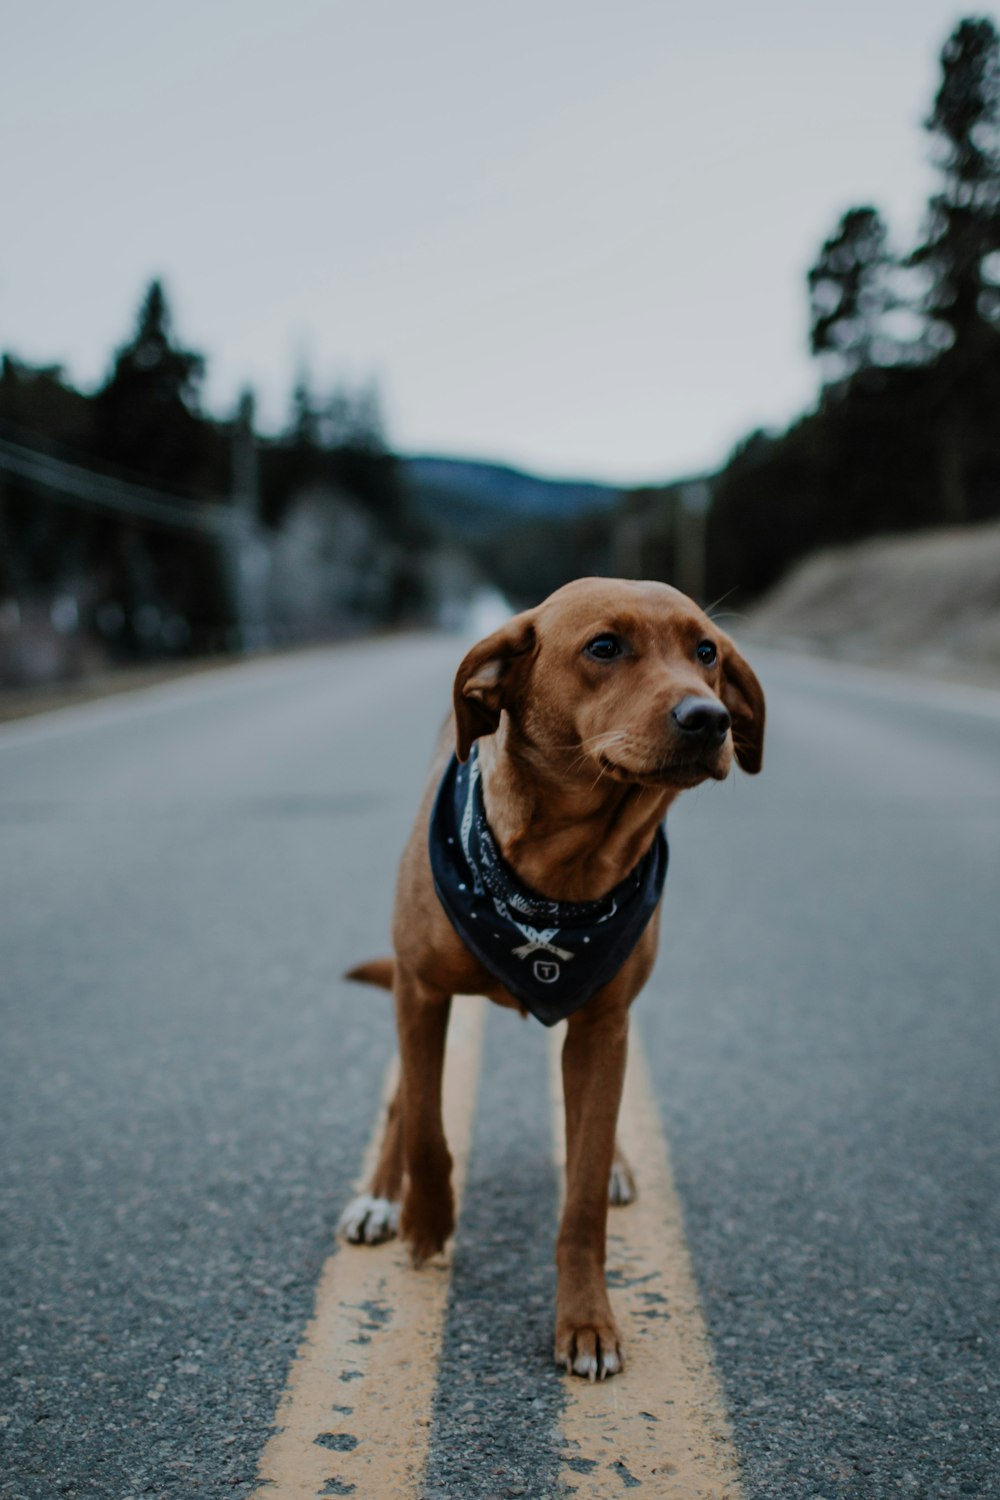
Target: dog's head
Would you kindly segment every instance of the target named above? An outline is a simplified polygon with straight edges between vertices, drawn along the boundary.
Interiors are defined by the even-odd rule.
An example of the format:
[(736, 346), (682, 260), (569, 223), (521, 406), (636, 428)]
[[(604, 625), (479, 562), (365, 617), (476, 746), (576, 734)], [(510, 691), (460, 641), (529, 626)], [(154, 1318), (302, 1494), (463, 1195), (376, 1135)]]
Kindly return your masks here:
[(506, 713), (513, 742), (573, 779), (604, 775), (628, 783), (678, 789), (727, 775), (734, 757), (752, 775), (762, 768), (765, 701), (758, 679), (730, 639), (693, 601), (667, 584), (594, 578), (577, 580), (554, 593), (538, 607), (518, 615), (467, 653), (455, 679), (454, 698), (458, 757), (467, 760), (474, 739), (495, 733)]

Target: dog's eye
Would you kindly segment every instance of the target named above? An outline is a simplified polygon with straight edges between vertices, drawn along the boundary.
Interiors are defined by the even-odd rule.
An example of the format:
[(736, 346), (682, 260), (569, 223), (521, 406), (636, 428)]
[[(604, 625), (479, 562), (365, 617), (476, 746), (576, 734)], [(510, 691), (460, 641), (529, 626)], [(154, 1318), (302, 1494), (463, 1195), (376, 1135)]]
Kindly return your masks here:
[(623, 649), (621, 641), (614, 634), (602, 634), (591, 640), (585, 648), (586, 654), (599, 661), (607, 661), (622, 655)]
[(708, 640), (704, 640), (696, 647), (696, 657), (702, 664), (708, 666), (714, 664), (717, 658), (717, 649), (714, 643)]

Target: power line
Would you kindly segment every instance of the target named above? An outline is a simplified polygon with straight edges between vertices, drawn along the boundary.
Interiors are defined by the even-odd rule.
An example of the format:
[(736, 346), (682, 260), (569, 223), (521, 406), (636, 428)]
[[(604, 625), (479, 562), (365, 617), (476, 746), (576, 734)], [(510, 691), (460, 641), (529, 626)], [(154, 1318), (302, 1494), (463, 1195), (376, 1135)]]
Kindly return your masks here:
[(108, 476), (0, 437), (0, 473), (10, 474), (49, 496), (82, 507), (144, 521), (176, 530), (183, 530), (228, 540), (241, 525), (242, 517), (230, 507), (172, 496)]

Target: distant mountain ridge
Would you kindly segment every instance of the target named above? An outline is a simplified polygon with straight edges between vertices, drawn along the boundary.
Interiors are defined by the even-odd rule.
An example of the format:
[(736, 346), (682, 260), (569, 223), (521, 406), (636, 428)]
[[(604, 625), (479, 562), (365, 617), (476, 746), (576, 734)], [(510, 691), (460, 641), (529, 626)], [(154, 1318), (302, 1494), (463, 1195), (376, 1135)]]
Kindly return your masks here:
[(402, 460), (407, 489), (419, 519), (436, 532), (446, 531), (454, 540), (480, 541), (512, 520), (538, 522), (562, 521), (613, 510), (621, 501), (623, 490), (612, 486), (580, 480), (547, 479), (504, 464), (435, 456), (417, 456)]

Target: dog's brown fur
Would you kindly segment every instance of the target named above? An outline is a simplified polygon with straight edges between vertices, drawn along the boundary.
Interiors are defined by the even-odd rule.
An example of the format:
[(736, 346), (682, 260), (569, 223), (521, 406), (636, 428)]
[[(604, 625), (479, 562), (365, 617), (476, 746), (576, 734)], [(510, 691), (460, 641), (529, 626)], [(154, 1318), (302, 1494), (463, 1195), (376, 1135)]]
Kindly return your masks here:
[[(435, 894), (428, 856), (428, 825), (436, 788), (454, 747), (463, 761), (478, 738), (486, 815), (507, 863), (529, 887), (549, 899), (574, 902), (597, 899), (619, 882), (646, 852), (668, 808), (683, 788), (728, 775), (733, 757), (751, 774), (761, 768), (765, 704), (758, 680), (726, 634), (686, 596), (662, 583), (583, 578), (559, 590), (534, 609), (521, 614), (466, 653), (454, 682), (454, 711), (440, 740), (422, 805), (400, 865), (393, 931), (396, 958), (361, 965), (350, 976), (394, 989), (402, 1075), (370, 1190), (373, 1198), (402, 1205), (399, 1228), (416, 1266), (441, 1249), (455, 1226), (450, 1157), (441, 1120), (442, 1063), (452, 995), (479, 993), (502, 1005), (523, 1008), (463, 946)], [(607, 1298), (604, 1275), (608, 1197), (627, 1202), (635, 1190), (627, 1167), (614, 1142), (625, 1064), (629, 1006), (652, 970), (658, 940), (658, 912), (619, 973), (570, 1018), (562, 1057), (567, 1139), (566, 1195), (557, 1248), (556, 1360), (577, 1373), (601, 1378), (623, 1367), (621, 1337)], [(691, 696), (723, 704), (732, 718), (732, 733), (708, 746), (681, 732), (671, 710)], [(374, 1229), (356, 1216), (348, 1236), (373, 1241), (395, 1231), (395, 1218)], [(587, 654), (587, 644), (607, 634), (622, 644), (622, 654), (606, 661)], [(716, 646), (717, 661), (705, 666), (695, 653), (703, 641)]]

